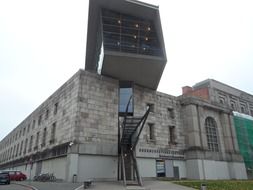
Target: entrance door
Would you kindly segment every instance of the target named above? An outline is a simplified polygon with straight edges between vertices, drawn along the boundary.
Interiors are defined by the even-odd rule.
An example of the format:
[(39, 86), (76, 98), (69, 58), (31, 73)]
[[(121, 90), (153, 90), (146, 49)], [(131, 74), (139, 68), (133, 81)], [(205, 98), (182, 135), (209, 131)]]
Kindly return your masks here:
[(164, 160), (156, 160), (156, 167), (157, 177), (165, 177), (165, 164)]
[(37, 162), (36, 166), (35, 175), (37, 176), (41, 173), (42, 167), (42, 161), (38, 161), (40, 162)]
[(173, 169), (174, 173), (174, 177), (175, 179), (179, 179), (179, 167), (178, 166), (174, 166)]

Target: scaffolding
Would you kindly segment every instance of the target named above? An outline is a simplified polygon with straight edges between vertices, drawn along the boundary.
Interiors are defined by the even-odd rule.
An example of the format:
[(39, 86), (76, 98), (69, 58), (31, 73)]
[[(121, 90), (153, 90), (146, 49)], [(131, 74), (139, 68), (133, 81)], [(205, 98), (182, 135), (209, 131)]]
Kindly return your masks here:
[(242, 114), (237, 112), (233, 112), (234, 118), (234, 123), (236, 131), (237, 138), (240, 152), (244, 160), (248, 175), (252, 176), (253, 172), (253, 117), (249, 116), (250, 115)]

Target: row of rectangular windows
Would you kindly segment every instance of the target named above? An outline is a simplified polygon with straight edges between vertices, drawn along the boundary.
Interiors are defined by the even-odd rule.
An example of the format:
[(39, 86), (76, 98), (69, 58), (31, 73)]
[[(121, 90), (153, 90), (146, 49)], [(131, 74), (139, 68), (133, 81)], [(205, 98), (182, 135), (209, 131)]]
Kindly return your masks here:
[[(168, 126), (168, 144), (174, 144), (176, 143), (176, 139), (175, 126)], [(148, 132), (147, 136), (148, 136), (147, 140), (148, 142), (157, 140), (155, 138), (155, 124), (153, 123), (148, 123)]]
[[(167, 109), (168, 115), (170, 119), (174, 119), (175, 117), (175, 112), (173, 108), (169, 107)], [(147, 110), (149, 108), (150, 108), (150, 112), (154, 113), (155, 111), (155, 104), (151, 103), (146, 103)]]
[[(22, 151), (23, 151), (23, 155), (32, 151), (33, 143), (33, 135), (30, 136), (29, 147), (28, 144), (28, 139), (27, 137), (24, 141), (22, 140), (20, 144), (15, 145), (4, 152), (5, 153), (0, 154), (0, 162), (4, 162), (5, 161), (10, 160), (17, 157), (22, 155)], [(51, 135), (49, 143), (52, 144), (55, 142), (56, 127), (56, 123), (57, 122), (53, 123), (51, 130)], [(43, 130), (43, 133), (41, 143), (41, 148), (43, 148), (46, 144), (47, 133), (47, 129), (46, 126)], [(36, 139), (34, 149), (34, 151), (38, 150), (39, 141), (40, 135), (40, 131), (38, 131), (36, 135)], [(23, 148), (23, 144), (24, 146), (24, 151)], [(27, 148), (28, 145), (28, 150)]]
[[(239, 104), (239, 108), (238, 105), (237, 100), (230, 100), (230, 106), (234, 111), (238, 111), (242, 113), (248, 114), (252, 116), (253, 116), (253, 108), (251, 105), (248, 111), (248, 108), (247, 103), (244, 103), (240, 102)], [(220, 94), (219, 99), (219, 103), (224, 104), (226, 103), (226, 98), (225, 96), (221, 96)]]
[[(24, 136), (30, 132), (31, 124), (28, 124), (27, 127), (25, 127), (19, 130), (19, 132), (18, 132), (11, 137), (4, 143), (3, 142), (0, 146), (0, 150), (1, 150), (12, 144), (16, 141), (19, 140), (17, 139), (22, 137), (20, 136)], [(58, 102), (54, 104), (54, 108), (53, 115), (56, 115), (58, 111)], [(49, 118), (50, 110), (48, 109), (46, 109), (45, 114), (45, 120), (47, 120)], [(38, 126), (40, 126), (42, 122), (43, 114), (41, 114), (38, 119)], [(34, 129), (36, 124), (36, 120), (33, 120), (32, 123), (32, 129)]]

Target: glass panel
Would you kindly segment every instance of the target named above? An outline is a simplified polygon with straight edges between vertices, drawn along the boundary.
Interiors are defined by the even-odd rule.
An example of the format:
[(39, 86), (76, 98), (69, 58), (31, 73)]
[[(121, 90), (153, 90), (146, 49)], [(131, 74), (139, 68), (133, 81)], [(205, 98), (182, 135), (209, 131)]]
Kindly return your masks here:
[(139, 18), (129, 15), (122, 14), (117, 12), (103, 9), (102, 12), (103, 37), (105, 50), (109, 50), (125, 52), (140, 54), (153, 55), (158, 56), (162, 55), (161, 47), (158, 39), (156, 31), (154, 25), (152, 21), (143, 19), (144, 18)]
[[(119, 102), (120, 100), (119, 105), (119, 112), (121, 113), (125, 113), (127, 105), (131, 96), (133, 95), (133, 89), (131, 88), (120, 88), (120, 92), (119, 93), (120, 95)], [(133, 113), (133, 99), (131, 99), (128, 109), (128, 113)]]

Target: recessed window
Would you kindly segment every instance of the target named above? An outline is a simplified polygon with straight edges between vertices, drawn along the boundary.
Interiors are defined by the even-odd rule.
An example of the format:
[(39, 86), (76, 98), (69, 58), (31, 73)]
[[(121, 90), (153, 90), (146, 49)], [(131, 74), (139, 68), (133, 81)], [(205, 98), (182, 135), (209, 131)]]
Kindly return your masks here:
[(23, 154), (22, 153), (23, 145), (23, 141), (21, 141), (20, 150), (19, 155)]
[(31, 135), (30, 140), (29, 149), (28, 147), (28, 151), (29, 153), (32, 149), (33, 141), (33, 135)]
[(45, 116), (45, 120), (47, 120), (49, 116), (49, 110), (47, 108)]
[(150, 112), (153, 112), (154, 114), (155, 108), (155, 107), (153, 103), (147, 103), (146, 105), (147, 109), (150, 108)]
[(13, 147), (11, 147), (9, 157), (9, 161), (11, 159), (12, 155)]
[(217, 152), (219, 151), (218, 140), (217, 126), (215, 120), (213, 118), (209, 117), (207, 118), (206, 118), (205, 122), (205, 126), (206, 130), (207, 140), (208, 148), (210, 151)]
[(23, 137), (25, 135), (26, 129), (24, 126), (23, 131)]
[(15, 157), (19, 156), (18, 155), (19, 149), (19, 144), (17, 144), (17, 147)]
[(148, 123), (148, 133), (149, 139), (150, 141), (154, 141), (155, 139), (155, 131), (154, 124), (152, 123)]
[(219, 97), (219, 103), (221, 104), (225, 104), (226, 102), (226, 96), (222, 94), (220, 94)]
[(246, 103), (240, 103), (241, 113), (243, 113), (247, 114), (248, 112)]
[(33, 120), (32, 125), (32, 129), (34, 129), (36, 124), (36, 122), (37, 121)]
[(30, 124), (28, 124), (27, 129), (27, 133), (29, 133), (30, 129)]
[(24, 150), (23, 154), (25, 155), (26, 153), (28, 141), (28, 139), (26, 137), (25, 143)]
[(54, 143), (55, 139), (56, 123), (57, 122), (53, 123), (51, 130), (51, 133), (50, 144)]
[(251, 116), (253, 116), (253, 109), (251, 109), (250, 112)]
[(58, 111), (58, 103), (55, 103), (54, 106), (54, 115), (56, 115)]
[(42, 115), (40, 115), (38, 121), (38, 126), (40, 126), (42, 119)]
[(175, 135), (175, 126), (169, 126), (169, 143), (175, 143), (176, 136)]
[(232, 110), (236, 111), (236, 103), (233, 101), (231, 101), (231, 104), (230, 102)]
[(38, 148), (39, 140), (40, 132), (37, 132), (36, 137), (35, 145), (34, 150), (37, 150)]
[(167, 108), (167, 110), (169, 118), (174, 119), (175, 117), (174, 109), (172, 108)]
[(14, 145), (13, 154), (12, 153), (12, 158), (14, 158), (16, 150), (16, 145)]
[(42, 143), (41, 145), (43, 148), (46, 144), (46, 138), (47, 132), (47, 128), (44, 128), (42, 138)]

